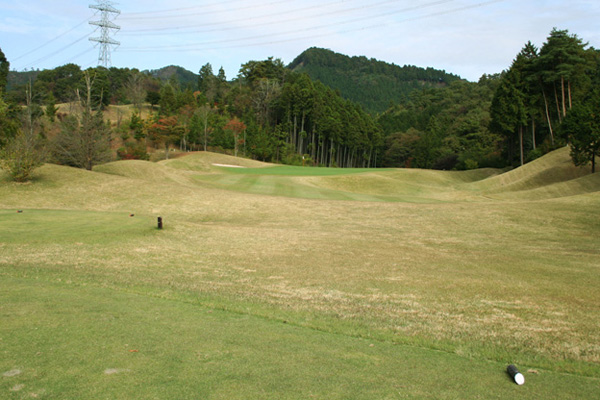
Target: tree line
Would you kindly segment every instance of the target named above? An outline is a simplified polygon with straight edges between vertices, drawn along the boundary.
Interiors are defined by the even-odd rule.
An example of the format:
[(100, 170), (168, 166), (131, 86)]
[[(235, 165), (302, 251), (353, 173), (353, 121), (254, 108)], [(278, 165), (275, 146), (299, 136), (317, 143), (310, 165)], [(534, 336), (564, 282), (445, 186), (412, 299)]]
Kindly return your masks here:
[[(503, 73), (491, 105), (491, 128), (503, 137), (508, 158), (512, 160), (518, 159), (520, 166), (528, 159), (539, 156), (548, 148), (553, 148), (570, 144), (573, 158), (578, 166), (590, 162), (594, 165), (600, 144), (600, 132), (598, 128), (597, 113), (599, 101), (598, 92), (600, 85), (600, 52), (584, 43), (582, 39), (563, 30), (553, 29), (543, 46), (539, 49), (529, 41), (517, 55), (509, 69)], [(595, 128), (585, 127), (591, 123)]]
[[(300, 59), (302, 65), (334, 65), (333, 72), (360, 63), (363, 74), (354, 76), (359, 80), (373, 79), (374, 74), (411, 78), (432, 83), (404, 93), (398, 101), (383, 92), (377, 95), (390, 106), (381, 113), (369, 112), (339, 89), (334, 89), (300, 69), (298, 63), (286, 66), (278, 58), (242, 64), (237, 77), (228, 80), (222, 67), (215, 73), (209, 62), (193, 74), (178, 67), (142, 72), (136, 69), (99, 67), (82, 70), (78, 65), (68, 64), (54, 69), (21, 74), (9, 73), (9, 62), (0, 50), (0, 144), (4, 169), (33, 168), (45, 160), (89, 169), (114, 157), (111, 146), (119, 159), (148, 159), (149, 148), (164, 149), (167, 158), (170, 149), (219, 151), (271, 162), (332, 167), (407, 167), (449, 169), (515, 166), (534, 159), (555, 148), (569, 144), (576, 165), (594, 164), (598, 150), (599, 52), (568, 32), (554, 29), (540, 49), (528, 42), (518, 54), (509, 69), (499, 74), (482, 76), (478, 82), (468, 82), (445, 72), (406, 66), (399, 72), (398, 67), (362, 57), (350, 58), (319, 49), (309, 49)], [(135, 112), (129, 116), (119, 114), (108, 124), (104, 111), (108, 106), (130, 104)], [(17, 179), (27, 179), (28, 173)]]
[[(136, 70), (98, 67), (81, 70), (77, 65), (71, 64), (37, 73), (35, 79), (6, 91), (6, 73), (2, 89), (0, 145), (5, 148), (4, 159), (16, 156), (12, 150), (19, 142), (18, 138), (30, 136), (44, 151), (47, 161), (90, 169), (96, 164), (109, 159), (110, 147), (120, 140), (121, 146), (116, 152), (119, 159), (148, 158), (148, 147), (164, 148), (166, 158), (170, 149), (222, 151), (266, 161), (294, 164), (348, 167), (376, 167), (383, 142), (378, 128), (369, 114), (356, 104), (344, 99), (332, 89), (301, 74), (292, 72), (278, 59), (269, 58), (263, 61), (251, 61), (241, 66), (240, 73), (235, 79), (228, 81), (222, 68), (214, 75), (211, 64), (205, 64), (198, 73), (196, 82), (183, 82), (173, 77), (167, 80)], [(110, 104), (131, 104), (135, 112), (125, 120), (112, 121), (112, 126), (101, 116)], [(151, 105), (151, 112), (143, 117), (144, 104)], [(61, 111), (56, 104), (63, 104)]]
[(482, 76), (478, 82), (455, 81), (444, 87), (428, 89), (412, 93), (408, 101), (393, 106), (378, 116), (377, 121), (386, 139), (384, 165), (447, 169), (468, 169), (480, 167), (518, 166), (535, 159), (552, 150), (566, 145), (570, 146), (573, 160), (578, 165), (591, 164), (595, 172), (595, 159), (600, 150), (600, 134), (598, 117), (600, 78), (600, 52), (566, 30), (553, 29), (545, 42), (539, 49), (530, 42), (526, 43), (509, 68), (499, 74)]

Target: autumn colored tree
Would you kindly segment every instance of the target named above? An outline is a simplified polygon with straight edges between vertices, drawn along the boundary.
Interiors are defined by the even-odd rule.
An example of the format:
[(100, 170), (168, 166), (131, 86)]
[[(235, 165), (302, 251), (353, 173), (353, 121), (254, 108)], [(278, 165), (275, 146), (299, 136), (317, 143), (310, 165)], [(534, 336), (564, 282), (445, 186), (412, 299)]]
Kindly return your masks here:
[(148, 130), (150, 139), (157, 143), (162, 143), (165, 150), (165, 158), (169, 159), (169, 146), (181, 137), (183, 129), (178, 123), (178, 119), (175, 115), (169, 117), (164, 117), (160, 118), (155, 122), (150, 125)]
[(236, 117), (235, 117), (227, 123), (224, 128), (225, 130), (230, 132), (233, 134), (234, 142), (234, 154), (237, 158), (239, 145), (244, 143), (244, 138), (240, 139), (240, 134), (246, 131), (246, 125)]

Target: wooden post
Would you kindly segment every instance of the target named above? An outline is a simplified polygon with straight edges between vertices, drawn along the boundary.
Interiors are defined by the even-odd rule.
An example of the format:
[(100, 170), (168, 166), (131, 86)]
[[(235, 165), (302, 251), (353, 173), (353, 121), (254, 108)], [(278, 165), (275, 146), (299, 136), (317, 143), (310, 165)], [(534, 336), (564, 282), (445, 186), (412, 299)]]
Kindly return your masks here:
[(163, 229), (163, 224), (162, 217), (158, 217), (158, 229)]

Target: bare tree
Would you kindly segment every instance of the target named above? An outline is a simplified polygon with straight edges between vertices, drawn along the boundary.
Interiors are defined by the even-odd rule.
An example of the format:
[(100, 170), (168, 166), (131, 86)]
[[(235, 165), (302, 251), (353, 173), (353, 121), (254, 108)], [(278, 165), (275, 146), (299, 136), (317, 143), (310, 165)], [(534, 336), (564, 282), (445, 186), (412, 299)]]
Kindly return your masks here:
[(211, 107), (205, 104), (196, 110), (195, 113), (200, 119), (203, 125), (203, 132), (204, 138), (203, 136), (204, 151), (207, 151), (207, 147), (209, 130), (208, 124), (210, 115), (213, 111)]
[(126, 84), (126, 89), (129, 98), (136, 109), (141, 112), (141, 108), (147, 96), (147, 92), (144, 87), (144, 77), (139, 73), (135, 73), (131, 75)]

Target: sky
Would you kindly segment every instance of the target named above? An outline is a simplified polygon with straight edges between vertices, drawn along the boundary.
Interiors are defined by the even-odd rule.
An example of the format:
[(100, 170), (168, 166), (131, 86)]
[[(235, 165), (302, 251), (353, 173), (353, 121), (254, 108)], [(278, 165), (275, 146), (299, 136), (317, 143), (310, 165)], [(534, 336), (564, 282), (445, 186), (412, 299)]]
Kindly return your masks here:
[[(177, 65), (197, 73), (203, 65), (210, 62), (215, 73), (223, 66), (228, 79), (236, 78), (241, 65), (251, 60), (264, 60), (270, 57), (279, 58), (287, 65), (309, 47), (320, 47), (351, 56), (364, 56), (399, 65), (412, 65), (441, 69), (475, 82), (484, 74), (493, 74), (509, 68), (512, 61), (528, 40), (540, 48), (553, 28), (565, 29), (581, 38), (595, 48), (600, 48), (600, 0), (265, 0), (211, 0), (201, 1), (185, 0), (151, 1), (131, 0), (109, 2), (121, 13), (108, 13), (111, 22), (121, 29), (108, 31), (109, 37), (121, 45), (110, 47), (111, 65), (120, 68), (157, 69), (170, 65)], [(11, 70), (49, 69), (73, 62), (85, 68), (99, 65), (99, 44), (88, 39), (102, 37), (102, 28), (89, 23), (102, 20), (101, 12), (89, 6), (106, 0), (28, 0), (24, 1), (0, 0), (0, 46), (11, 65)]]

